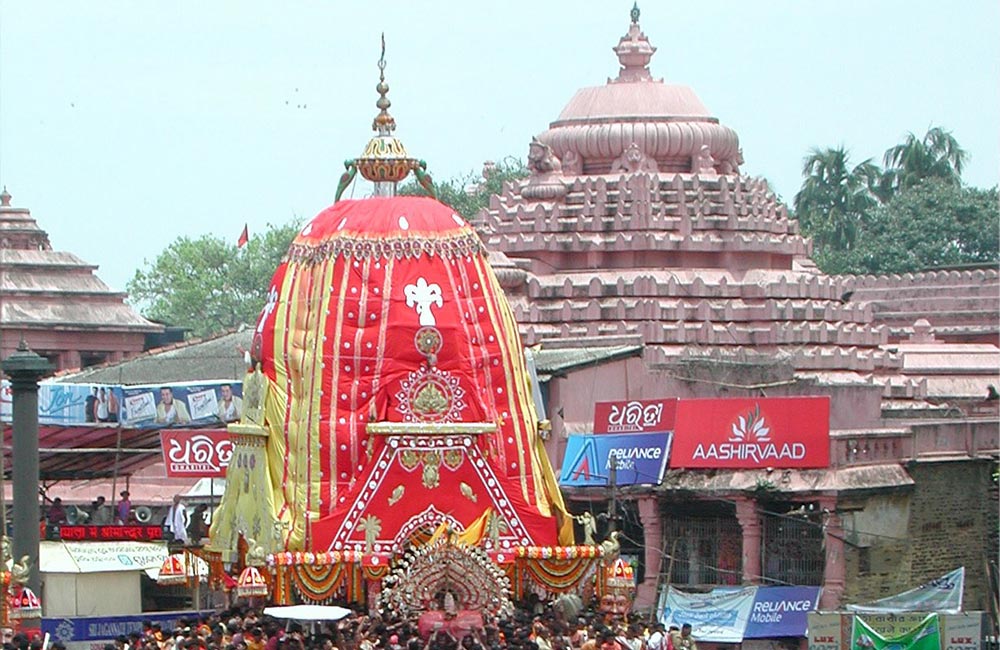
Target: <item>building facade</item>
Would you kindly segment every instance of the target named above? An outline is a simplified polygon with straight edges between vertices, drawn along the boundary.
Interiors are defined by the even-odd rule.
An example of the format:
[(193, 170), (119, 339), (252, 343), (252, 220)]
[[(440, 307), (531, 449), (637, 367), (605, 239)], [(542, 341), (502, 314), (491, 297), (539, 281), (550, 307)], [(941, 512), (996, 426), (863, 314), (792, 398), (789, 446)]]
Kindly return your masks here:
[[(651, 606), (664, 583), (692, 588), (761, 583), (823, 586), (823, 609), (899, 592), (960, 566), (967, 566), (966, 609), (987, 607), (987, 576), (996, 559), (997, 374), (998, 275), (995, 269), (946, 270), (892, 277), (828, 277), (809, 260), (811, 245), (764, 180), (739, 173), (743, 158), (737, 134), (711, 114), (690, 88), (655, 79), (648, 65), (656, 50), (642, 32), (637, 11), (615, 50), (621, 69), (604, 85), (579, 90), (555, 121), (529, 144), (527, 180), (508, 184), (477, 220), (528, 345), (537, 346), (553, 430), (547, 445), (554, 465), (562, 464), (567, 434), (593, 431), (595, 401), (610, 400), (828, 395), (830, 402), (830, 465), (820, 469), (670, 469), (659, 486), (617, 490), (625, 552), (641, 557), (638, 606)], [(578, 510), (604, 510), (610, 501), (607, 489), (580, 488), (568, 491)]]

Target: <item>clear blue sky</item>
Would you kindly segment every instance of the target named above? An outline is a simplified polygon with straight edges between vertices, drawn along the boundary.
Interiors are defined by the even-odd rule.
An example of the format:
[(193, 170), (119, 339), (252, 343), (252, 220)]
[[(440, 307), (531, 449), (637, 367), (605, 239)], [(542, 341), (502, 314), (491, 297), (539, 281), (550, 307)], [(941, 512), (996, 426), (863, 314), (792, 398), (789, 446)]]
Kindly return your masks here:
[[(16, 205), (30, 208), (56, 247), (100, 266), (99, 276), (121, 290), (134, 271), (178, 236), (213, 233), (235, 240), (246, 221), (252, 231), (299, 216), (307, 219), (332, 202), (343, 159), (357, 155), (370, 135), (380, 31), (387, 32), (390, 93), (401, 136), (412, 154), (427, 160), (435, 177), (446, 178), (481, 168), (482, 160), (524, 155), (531, 136), (544, 130), (578, 87), (601, 84), (618, 70), (611, 48), (627, 28), (631, 0), (466, 2), (346, 2), (156, 1), (47, 2), (0, 0), (0, 183), (7, 184)], [(710, 111), (739, 133), (749, 173), (766, 176), (787, 201), (799, 189), (801, 160), (810, 147), (846, 145), (856, 161), (880, 155), (909, 131), (922, 134), (930, 124), (950, 128), (971, 156), (965, 181), (977, 186), (994, 186), (1000, 173), (1000, 5), (994, 0), (965, 0), (953, 3), (908, 0), (819, 2), (800, 0), (687, 1), (642, 2), (642, 27), (658, 50), (651, 65), (655, 76), (693, 87)]]

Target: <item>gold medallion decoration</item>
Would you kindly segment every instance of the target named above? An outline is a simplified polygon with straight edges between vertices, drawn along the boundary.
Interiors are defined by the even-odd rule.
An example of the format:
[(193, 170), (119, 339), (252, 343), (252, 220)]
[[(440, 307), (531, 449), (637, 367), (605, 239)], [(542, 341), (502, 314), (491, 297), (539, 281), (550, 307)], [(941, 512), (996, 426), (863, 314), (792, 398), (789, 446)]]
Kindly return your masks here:
[(411, 449), (408, 449), (401, 452), (400, 457), (400, 462), (403, 467), (408, 470), (414, 469), (420, 461), (419, 453)]
[(459, 421), (461, 413), (466, 407), (464, 400), (465, 392), (460, 385), (459, 379), (448, 372), (434, 367), (422, 367), (410, 373), (401, 383), (400, 388), (396, 395), (398, 411), (403, 414), (405, 422), (450, 422)]
[(420, 328), (417, 332), (414, 339), (414, 343), (417, 350), (427, 358), (429, 365), (435, 365), (437, 360), (437, 354), (441, 349), (443, 342), (442, 336), (439, 330), (434, 327), (425, 327)]
[(449, 469), (454, 470), (458, 468), (461, 464), (463, 459), (463, 453), (456, 449), (449, 449), (444, 452), (444, 463)]
[(440, 474), (439, 470), (441, 461), (441, 455), (437, 452), (428, 452), (423, 455), (424, 466), (423, 464), (422, 481), (424, 486), (428, 489), (433, 489), (439, 486), (440, 480)]

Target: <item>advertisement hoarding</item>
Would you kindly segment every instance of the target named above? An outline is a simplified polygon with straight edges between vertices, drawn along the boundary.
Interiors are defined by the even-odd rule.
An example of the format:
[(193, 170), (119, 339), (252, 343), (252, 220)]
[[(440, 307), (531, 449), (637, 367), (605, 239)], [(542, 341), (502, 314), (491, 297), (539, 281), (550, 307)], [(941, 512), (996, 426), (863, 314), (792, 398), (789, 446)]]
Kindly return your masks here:
[(224, 478), (233, 452), (233, 444), (229, 433), (225, 430), (194, 430), (173, 429), (160, 431), (162, 452), (167, 476), (171, 478)]
[(616, 485), (658, 484), (661, 480), (669, 455), (671, 435), (668, 431), (659, 433), (580, 435), (571, 435), (568, 440), (559, 481), (561, 486), (609, 486), (612, 467), (615, 472)]
[(714, 399), (692, 399), (678, 401), (674, 440), (669, 467), (692, 469), (824, 468), (828, 467), (830, 455), (829, 419), (830, 404), (829, 397), (805, 397)]
[(674, 427), (677, 403), (676, 397), (650, 400), (624, 400), (596, 402), (594, 414), (594, 432), (598, 434), (607, 433), (638, 433), (671, 431)]

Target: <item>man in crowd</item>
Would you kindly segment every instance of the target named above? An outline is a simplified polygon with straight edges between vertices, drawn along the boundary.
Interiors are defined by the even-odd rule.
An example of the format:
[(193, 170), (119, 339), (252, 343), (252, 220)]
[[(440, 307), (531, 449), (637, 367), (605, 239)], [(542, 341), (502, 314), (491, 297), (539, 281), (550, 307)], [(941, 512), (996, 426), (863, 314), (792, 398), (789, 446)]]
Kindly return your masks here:
[(164, 531), (168, 531), (172, 534), (175, 541), (182, 543), (186, 543), (188, 538), (187, 534), (188, 518), (185, 506), (181, 501), (181, 494), (174, 495), (172, 504), (166, 515), (163, 525)]
[(688, 623), (684, 623), (679, 633), (675, 631), (671, 633), (671, 644), (674, 650), (697, 650), (697, 645), (695, 640), (692, 635), (692, 626)]
[(99, 496), (91, 503), (91, 511), (89, 519), (89, 523), (95, 525), (107, 525), (112, 523), (112, 518), (104, 496)]

